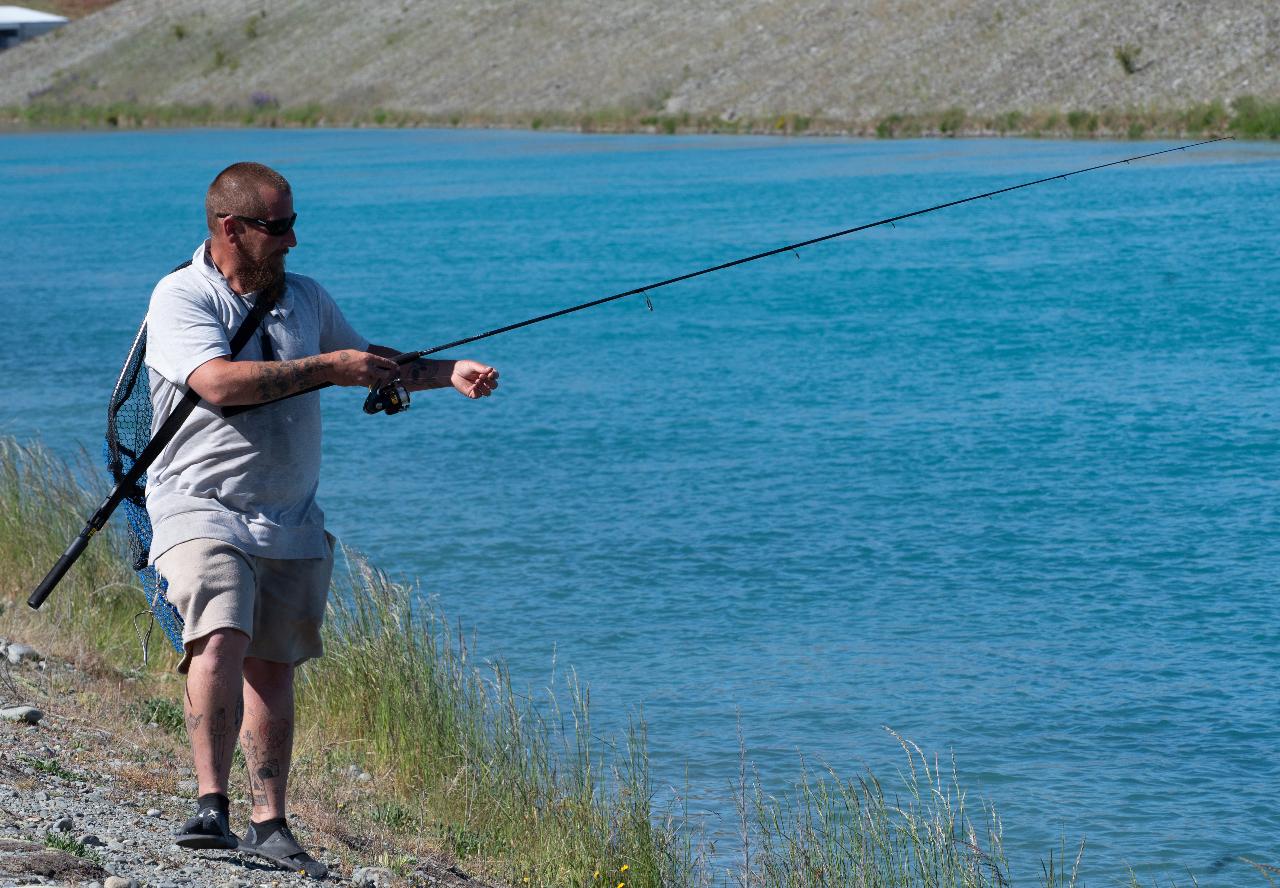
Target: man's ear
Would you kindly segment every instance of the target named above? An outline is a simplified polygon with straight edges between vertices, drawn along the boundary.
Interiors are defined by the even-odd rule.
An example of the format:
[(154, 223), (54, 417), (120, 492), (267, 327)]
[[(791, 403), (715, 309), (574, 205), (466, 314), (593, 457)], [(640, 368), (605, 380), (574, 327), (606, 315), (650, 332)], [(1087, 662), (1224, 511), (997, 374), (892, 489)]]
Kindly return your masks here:
[(229, 214), (217, 220), (224, 238), (231, 243), (239, 243), (239, 221)]

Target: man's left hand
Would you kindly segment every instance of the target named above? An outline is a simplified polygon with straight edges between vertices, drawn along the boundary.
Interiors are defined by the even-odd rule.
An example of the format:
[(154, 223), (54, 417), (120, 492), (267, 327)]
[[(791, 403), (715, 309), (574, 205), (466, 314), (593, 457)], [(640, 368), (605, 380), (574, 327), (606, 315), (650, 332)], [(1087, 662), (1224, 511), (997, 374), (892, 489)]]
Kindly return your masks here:
[(451, 385), (460, 393), (469, 398), (475, 399), (491, 395), (498, 385), (499, 372), (495, 369), (475, 361), (467, 360), (457, 360), (454, 365), (450, 378)]

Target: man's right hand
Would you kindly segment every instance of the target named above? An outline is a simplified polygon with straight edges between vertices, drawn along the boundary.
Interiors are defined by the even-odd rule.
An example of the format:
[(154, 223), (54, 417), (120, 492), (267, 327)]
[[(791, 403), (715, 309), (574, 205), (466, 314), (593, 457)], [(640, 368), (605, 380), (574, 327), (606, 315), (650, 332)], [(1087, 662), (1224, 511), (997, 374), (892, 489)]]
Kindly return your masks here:
[(400, 368), (394, 361), (368, 352), (350, 349), (324, 354), (329, 366), (328, 381), (337, 386), (380, 386), (389, 382), (400, 374)]

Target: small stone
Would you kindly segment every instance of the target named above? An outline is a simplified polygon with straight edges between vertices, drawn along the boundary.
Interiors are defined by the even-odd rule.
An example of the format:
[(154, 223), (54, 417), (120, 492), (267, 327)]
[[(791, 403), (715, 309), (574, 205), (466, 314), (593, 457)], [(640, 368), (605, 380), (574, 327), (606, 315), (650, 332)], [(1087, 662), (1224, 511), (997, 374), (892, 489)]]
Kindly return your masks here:
[(42, 719), (44, 714), (40, 710), (30, 706), (8, 706), (0, 710), (0, 717), (9, 721), (24, 722), (32, 725), (36, 724)]
[(373, 776), (366, 771), (362, 771), (356, 778), (357, 782), (363, 783), (367, 783), (373, 780)]
[(97, 847), (104, 846), (106, 843), (98, 836), (94, 834), (84, 834), (79, 838), (79, 842), (87, 847)]
[(56, 820), (52, 825), (51, 830), (61, 832), (68, 832), (73, 828), (74, 822), (72, 817), (68, 816), (63, 816)]
[(158, 818), (162, 816), (162, 813), (159, 809), (151, 808), (145, 812), (145, 816), (152, 818)]
[(109, 876), (105, 882), (103, 888), (137, 888), (138, 884), (137, 880), (118, 876)]
[(193, 779), (178, 780), (177, 787), (179, 793), (193, 794), (198, 791), (198, 782)]
[(359, 888), (386, 888), (390, 885), (393, 875), (389, 869), (379, 867), (357, 868), (352, 875), (352, 883)]
[(9, 645), (6, 651), (6, 656), (11, 664), (18, 664), (25, 660), (35, 660), (39, 659), (39, 655), (35, 648), (25, 644), (19, 643), (14, 643)]

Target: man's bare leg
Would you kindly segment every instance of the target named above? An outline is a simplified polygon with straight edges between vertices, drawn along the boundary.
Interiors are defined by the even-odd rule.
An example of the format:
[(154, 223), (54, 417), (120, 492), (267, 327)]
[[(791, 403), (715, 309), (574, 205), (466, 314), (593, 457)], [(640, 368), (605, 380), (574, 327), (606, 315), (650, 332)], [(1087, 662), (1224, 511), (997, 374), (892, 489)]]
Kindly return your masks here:
[(244, 662), (245, 717), (240, 739), (248, 770), (253, 801), (252, 821), (241, 844), (241, 850), (267, 858), (283, 868), (303, 872), (313, 878), (323, 878), (327, 873), (327, 867), (307, 854), (298, 844), (286, 822), (286, 797), (292, 750), (294, 727), (294, 670), (293, 665), (249, 658)]
[(184, 710), (200, 796), (199, 812), (180, 829), (176, 842), (189, 848), (235, 848), (236, 840), (227, 823), (227, 788), (235, 743), (243, 712), (241, 689), (244, 655), (249, 643), (248, 635), (233, 629), (220, 629), (193, 643), (184, 699)]
[(249, 658), (244, 661), (243, 696), (245, 703), (243, 724), (240, 737), (249, 775), (253, 806), (252, 820), (261, 822), (286, 816), (286, 796), (293, 741), (294, 711), (293, 665)]

